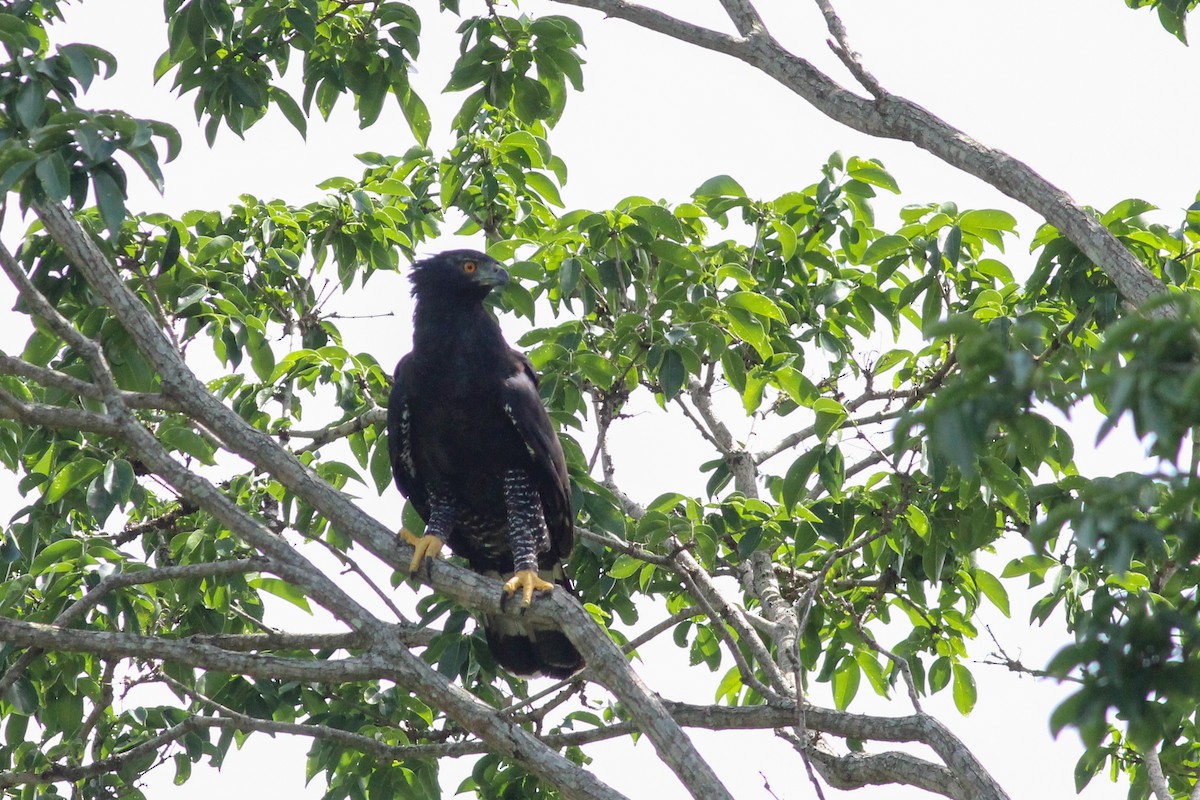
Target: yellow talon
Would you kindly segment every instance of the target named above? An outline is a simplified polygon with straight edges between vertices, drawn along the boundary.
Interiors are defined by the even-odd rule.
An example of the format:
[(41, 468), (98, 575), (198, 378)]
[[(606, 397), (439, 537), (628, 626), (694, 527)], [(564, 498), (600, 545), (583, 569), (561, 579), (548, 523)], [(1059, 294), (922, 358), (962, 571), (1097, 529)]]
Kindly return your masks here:
[(444, 542), (441, 538), (432, 535), (416, 536), (405, 528), (402, 528), (399, 533), (400, 537), (406, 542), (414, 547), (415, 551), (410, 567), (410, 575), (415, 575), (420, 567), (423, 560), (427, 558), (436, 558), (444, 546)]
[(522, 593), (522, 605), (527, 606), (531, 603), (534, 591), (550, 591), (554, 590), (554, 584), (543, 580), (535, 570), (522, 570), (517, 572), (504, 584), (503, 589), (506, 594), (512, 596), (519, 588)]

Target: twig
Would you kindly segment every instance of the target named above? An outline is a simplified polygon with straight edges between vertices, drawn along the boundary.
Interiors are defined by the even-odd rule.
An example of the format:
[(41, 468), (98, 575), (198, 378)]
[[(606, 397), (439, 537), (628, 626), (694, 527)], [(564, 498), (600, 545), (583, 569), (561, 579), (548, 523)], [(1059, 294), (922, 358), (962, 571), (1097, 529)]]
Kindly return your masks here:
[(829, 0), (815, 0), (825, 19), (827, 26), (834, 39), (827, 44), (862, 86), (877, 98), (883, 98), (887, 93), (872, 74), (868, 71), (863, 63), (861, 55), (850, 46), (845, 26)]
[(723, 455), (728, 455), (728, 450), (724, 448), (722, 444), (705, 426), (693, 413), (683, 400), (681, 396), (675, 396), (675, 403), (680, 407), (684, 414), (693, 424), (703, 437), (708, 441)]
[(300, 453), (312, 452), (329, 443), (386, 422), (386, 409), (381, 407), (374, 407), (356, 417), (315, 430), (303, 430), (287, 429), (286, 438), (300, 438), (312, 440), (308, 444), (299, 450)]

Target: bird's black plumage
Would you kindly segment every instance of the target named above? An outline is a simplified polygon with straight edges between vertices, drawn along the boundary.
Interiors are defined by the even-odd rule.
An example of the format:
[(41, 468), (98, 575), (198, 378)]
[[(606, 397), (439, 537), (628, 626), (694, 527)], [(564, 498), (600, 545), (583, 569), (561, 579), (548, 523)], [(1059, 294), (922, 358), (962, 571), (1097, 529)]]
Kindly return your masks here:
[[(527, 357), (509, 347), (483, 301), (492, 289), (508, 280), (505, 271), (489, 255), (456, 249), (414, 264), (410, 277), (415, 298), (413, 349), (398, 363), (388, 407), (389, 452), (396, 484), (426, 522), (426, 533), (444, 541), (477, 572), (507, 576), (522, 570), (534, 570), (564, 589), (571, 590), (560, 564), (571, 553), (574, 535), (569, 483), (562, 449), (539, 395), (537, 377)], [(566, 677), (583, 667), (582, 657), (559, 630), (499, 615), (483, 620), (489, 645), (498, 662), (513, 674)]]

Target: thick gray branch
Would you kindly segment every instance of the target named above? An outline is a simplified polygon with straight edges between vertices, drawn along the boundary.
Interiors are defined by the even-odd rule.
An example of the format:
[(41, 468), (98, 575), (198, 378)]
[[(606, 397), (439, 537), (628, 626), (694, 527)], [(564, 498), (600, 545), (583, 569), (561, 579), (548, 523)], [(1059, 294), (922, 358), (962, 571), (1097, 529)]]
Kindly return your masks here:
[(843, 790), (851, 790), (873, 785), (899, 784), (912, 786), (956, 800), (967, 800), (968, 796), (951, 771), (909, 754), (895, 751), (874, 754), (854, 753), (838, 756), (810, 746), (807, 752), (815, 768), (830, 785)]
[[(243, 652), (303, 650), (364, 650), (370, 645), (370, 637), (362, 632), (352, 631), (336, 633), (271, 633), (249, 634), (195, 634), (188, 639), (195, 643), (211, 645), (228, 651)], [(435, 629), (404, 623), (392, 626), (391, 630), (398, 640), (409, 646), (427, 646), (434, 637), (441, 632)]]

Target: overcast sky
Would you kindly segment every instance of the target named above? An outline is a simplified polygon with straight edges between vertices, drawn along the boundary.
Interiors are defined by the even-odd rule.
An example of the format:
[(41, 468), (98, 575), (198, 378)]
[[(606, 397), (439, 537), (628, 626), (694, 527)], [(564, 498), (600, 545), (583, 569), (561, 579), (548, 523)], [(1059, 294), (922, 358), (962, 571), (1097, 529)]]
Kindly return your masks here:
[[(1152, 13), (1130, 11), (1118, 0), (843, 0), (839, 6), (855, 46), (884, 86), (928, 108), (987, 144), (1006, 149), (1084, 203), (1105, 209), (1124, 197), (1138, 196), (1163, 207), (1163, 222), (1177, 222), (1200, 188), (1200, 159), (1195, 158), (1197, 56), (1163, 31)], [(542, 1), (521, 4), (526, 13), (567, 13), (585, 23), (585, 93), (571, 97), (566, 114), (549, 141), (572, 171), (563, 196), (568, 207), (605, 207), (632, 193), (680, 203), (709, 176), (730, 173), (754, 196), (768, 198), (811, 184), (830, 151), (881, 159), (901, 184), (901, 199), (882, 198), (878, 209), (892, 212), (901, 204), (954, 200), (964, 207), (1001, 207), (1018, 216), (1022, 235), (1031, 236), (1039, 220), (1016, 203), (908, 144), (870, 139), (824, 118), (785, 89), (737, 62), (599, 16)], [(121, 64), (116, 78), (96, 85), (84, 104), (173, 122), (185, 137), (183, 156), (166, 169), (167, 193), (161, 198), (140, 177), (132, 179), (131, 206), (136, 211), (225, 207), (243, 192), (302, 203), (320, 196), (314, 184), (333, 175), (358, 176), (357, 151), (403, 152), (413, 141), (392, 104), (372, 130), (358, 131), (351, 105), (344, 97), (329, 124), (313, 119), (306, 142), (277, 114), (250, 131), (244, 141), (224, 130), (211, 151), (196, 128), (190, 99), (173, 99), (167, 84), (150, 87), (151, 69), (166, 40), (161, 3), (151, 0), (95, 1), (67, 7), (68, 22), (55, 33), (58, 41), (89, 41), (114, 51)], [(947, 692), (926, 705), (971, 745), (1013, 798), (1073, 796), (1072, 767), (1080, 752), (1073, 733), (1052, 742), (1045, 722), (1063, 690), (1003, 675), (1000, 668), (971, 665), (980, 683), (980, 704), (966, 720), (954, 711)], [(323, 779), (303, 789), (303, 743), (255, 741), (242, 754), (231, 754), (221, 775), (197, 768), (186, 787), (174, 788), (169, 767), (152, 779), (148, 794), (155, 799), (270, 794), (319, 798)], [(678, 487), (677, 463), (694, 483), (692, 454), (703, 452), (688, 429), (651, 413), (631, 421), (613, 447), (627, 490), (644, 499), (657, 495), (656, 480)], [(696, 737), (739, 798), (767, 797), (760, 770), (780, 799), (813, 796), (793, 752), (767, 737), (754, 739), (734, 735)], [(416, 84), (434, 114), (434, 149), (446, 144), (449, 121), (462, 96), (439, 97), (456, 51), (455, 18), (436, 14), (433, 0), (416, 1), (426, 26)], [(777, 39), (849, 82), (824, 43), (827, 34), (814, 2), (781, 0), (759, 4)], [(658, 800), (683, 797), (644, 743), (636, 747), (603, 745), (595, 769), (633, 798), (648, 797), (647, 778)], [(372, 349), (382, 363), (391, 363), (407, 349), (407, 301), (398, 282), (394, 292), (370, 292), (363, 310), (397, 312), (390, 321), (342, 325), (349, 349)], [(1053, 652), (1055, 638), (1027, 628), (1029, 603), (1014, 594), (1013, 621), (986, 617), (1013, 653), (1038, 666)], [(684, 700), (673, 674), (686, 666), (685, 655), (668, 644), (642, 669), (657, 690)], [(728, 30), (716, 1), (680, 0), (655, 4), (664, 10)], [(1091, 800), (1123, 799), (1127, 790), (1099, 776), (1082, 796)], [(885, 788), (826, 796), (901, 800), (928, 795)], [(1029, 264), (1025, 246), (1009, 248), (1008, 261), (1017, 271)], [(900, 703), (859, 709), (903, 715), (909, 709)], [(18, 225), (10, 219), (3, 233), (10, 242)], [(985, 635), (975, 653), (981, 657), (991, 649)], [(879, 227), (895, 226), (886, 213), (879, 213)]]

